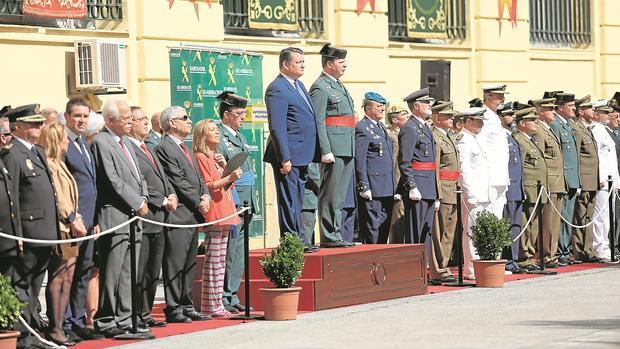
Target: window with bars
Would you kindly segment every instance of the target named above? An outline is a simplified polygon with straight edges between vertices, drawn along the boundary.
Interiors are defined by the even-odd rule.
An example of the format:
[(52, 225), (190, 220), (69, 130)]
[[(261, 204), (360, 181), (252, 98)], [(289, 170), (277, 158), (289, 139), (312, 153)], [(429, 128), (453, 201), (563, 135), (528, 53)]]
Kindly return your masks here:
[(591, 29), (591, 0), (529, 0), (530, 12), (530, 41), (533, 46), (554, 47), (586, 47), (590, 45), (592, 40)]
[(25, 16), (22, 14), (23, 4), (23, 0), (0, 0), (0, 24), (9, 24), (30, 25), (50, 27), (87, 29), (96, 29), (96, 20), (123, 21), (123, 0), (87, 0), (87, 18), (83, 20), (61, 19), (50, 19)]
[[(388, 0), (388, 30), (390, 40), (399, 41), (428, 41), (428, 39), (411, 38), (407, 36), (407, 6), (406, 2), (411, 0)], [(448, 40), (458, 40), (462, 41), (466, 39), (466, 0), (445, 0), (446, 25), (446, 29)]]
[(322, 35), (324, 31), (324, 27), (323, 6), (324, 0), (294, 0), (297, 12), (297, 18), (296, 29), (265, 29), (251, 28), (248, 16), (249, 12), (248, 5), (248, 0), (227, 0), (222, 2), (224, 13), (224, 24), (225, 32), (229, 34), (265, 36), (272, 36), (293, 37), (297, 36), (312, 37), (317, 37)]

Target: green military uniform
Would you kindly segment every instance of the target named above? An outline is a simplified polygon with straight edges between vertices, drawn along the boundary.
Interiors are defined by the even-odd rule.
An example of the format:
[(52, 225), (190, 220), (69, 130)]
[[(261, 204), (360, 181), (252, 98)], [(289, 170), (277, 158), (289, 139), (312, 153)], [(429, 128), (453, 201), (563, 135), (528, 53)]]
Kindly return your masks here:
[(318, 205), (318, 196), (320, 184), (320, 171), (319, 164), (313, 162), (308, 165), (307, 172), (307, 180), (305, 184), (302, 212), (301, 230), (308, 242), (312, 243), (314, 234), (314, 230), (316, 219), (316, 212)]
[[(235, 228), (238, 233), (235, 237), (231, 236), (228, 241), (227, 250), (225, 275), (223, 296), (225, 305), (235, 306), (240, 303), (237, 294), (244, 269), (244, 232), (242, 228), (243, 221)], [(239, 198), (238, 210), (247, 201), (251, 208), (250, 214), (250, 220), (252, 214), (256, 212), (255, 175), (252, 158), (249, 155), (241, 167), (243, 173), (242, 177), (235, 182), (235, 188)], [(233, 133), (232, 130), (222, 124), (218, 124), (221, 136), (220, 144), (218, 145), (217, 152), (223, 155), (227, 161), (241, 151), (248, 151), (247, 145), (247, 141), (244, 135), (239, 132)]]
[[(431, 235), (431, 257), (429, 260), (429, 273), (431, 279), (441, 279), (449, 277), (453, 274), (447, 266), (451, 256), (456, 228), (457, 218), (457, 212), (456, 208), (457, 200), (456, 193), (459, 177), (459, 161), (458, 152), (454, 141), (447, 132), (435, 126), (431, 128), (436, 147), (436, 162), (439, 174), (437, 177), (439, 182), (438, 187), (438, 193), (440, 204), (439, 210), (436, 211), (435, 218)], [(432, 109), (434, 113), (453, 116), (456, 112), (452, 111), (452, 103), (438, 103)]]
[[(544, 155), (525, 132), (515, 131), (513, 136), (519, 145), (522, 156), (523, 170), (523, 185), (525, 197), (523, 208), (522, 226), (525, 230), (520, 239), (519, 266), (525, 267), (535, 264), (534, 258), (536, 254), (537, 241), (539, 232), (538, 220), (542, 218), (538, 216), (537, 210), (534, 210), (538, 196), (537, 185), (537, 181), (540, 180), (546, 189), (547, 183), (546, 177), (547, 167)], [(547, 201), (547, 196), (543, 194), (540, 199), (539, 205), (544, 205)], [(527, 220), (533, 215), (534, 216), (531, 221), (529, 226), (526, 227)]]
[(550, 203), (544, 206), (542, 214), (543, 226), (543, 248), (542, 255), (546, 263), (554, 260), (557, 252), (558, 242), (561, 226), (561, 219), (556, 210), (561, 212), (564, 197), (566, 189), (564, 174), (564, 163), (561, 148), (561, 143), (559, 139), (551, 130), (547, 124), (540, 120), (537, 120), (537, 131), (532, 140), (544, 155), (547, 168), (547, 184), (546, 191), (549, 193)]
[[(398, 200), (394, 200), (394, 203), (392, 211), (389, 239), (389, 244), (403, 243), (405, 233), (408, 229), (405, 214), (403, 199)], [(400, 177), (400, 171), (398, 167), (398, 162), (397, 158), (398, 154), (398, 135), (399, 129), (389, 125), (388, 129), (388, 133), (391, 139), (393, 145), (394, 177), (395, 183), (399, 183)]]
[(339, 121), (335, 117), (341, 118), (343, 122), (350, 122), (354, 117), (354, 103), (349, 93), (341, 82), (323, 72), (311, 86), (310, 93), (313, 103), (317, 125), (317, 131), (321, 155), (333, 154), (336, 162), (330, 163), (321, 163), (321, 182), (318, 200), (318, 212), (320, 223), (321, 243), (328, 243), (342, 240), (341, 230), (342, 210), (353, 171), (354, 143), (354, 122), (352, 127), (346, 126), (330, 125), (326, 119)]
[[(581, 226), (589, 224), (586, 228), (575, 228), (572, 238), (573, 255), (575, 259), (582, 260), (588, 260), (595, 255), (592, 247), (593, 243), (593, 227), (590, 223), (594, 212), (594, 204), (596, 192), (599, 188), (599, 162), (597, 150), (597, 146), (591, 131), (584, 123), (584, 121), (578, 119), (571, 122), (579, 154), (579, 173), (581, 178), (582, 190), (580, 194), (577, 198), (574, 221), (575, 225)], [(591, 108), (591, 103), (589, 103), (589, 96), (576, 101), (577, 108)]]

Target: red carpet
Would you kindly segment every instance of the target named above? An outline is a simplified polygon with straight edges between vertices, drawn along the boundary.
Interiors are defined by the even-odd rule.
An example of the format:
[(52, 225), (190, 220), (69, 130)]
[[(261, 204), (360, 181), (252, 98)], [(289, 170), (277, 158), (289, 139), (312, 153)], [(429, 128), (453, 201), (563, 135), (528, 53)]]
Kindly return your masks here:
[[(160, 338), (194, 332), (242, 324), (249, 321), (238, 320), (215, 319), (209, 321), (195, 322), (188, 324), (169, 324), (168, 327), (151, 329), (156, 338)], [(95, 349), (112, 347), (130, 343), (130, 341), (123, 341), (111, 339), (104, 339), (106, 340), (90, 341), (83, 342), (73, 347), (77, 349)], [(549, 269), (562, 273), (568, 273), (609, 266), (608, 264), (594, 263), (584, 263), (584, 264), (568, 266), (556, 269)], [(433, 294), (463, 289), (466, 287), (429, 286), (428, 293)], [(520, 274), (516, 275), (506, 275), (505, 280), (507, 282), (540, 277), (545, 275), (527, 274)], [(163, 310), (164, 304), (156, 304), (153, 310), (153, 317), (158, 320), (164, 320)], [(457, 275), (454, 269), (452, 274)], [(475, 283), (475, 281), (464, 281)]]

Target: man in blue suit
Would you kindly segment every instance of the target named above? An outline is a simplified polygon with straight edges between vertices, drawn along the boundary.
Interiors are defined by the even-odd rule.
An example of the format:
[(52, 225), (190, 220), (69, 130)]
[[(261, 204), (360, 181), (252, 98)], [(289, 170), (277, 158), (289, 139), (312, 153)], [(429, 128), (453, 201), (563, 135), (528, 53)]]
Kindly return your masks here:
[[(92, 152), (84, 137), (87, 127), (90, 109), (86, 101), (80, 97), (74, 97), (67, 102), (64, 115), (69, 143), (65, 159), (65, 164), (75, 179), (78, 186), (78, 203), (79, 211), (89, 235), (93, 234), (94, 226), (94, 219), (97, 193), (96, 186), (96, 175)], [(94, 266), (93, 256), (94, 246), (94, 240), (90, 239), (81, 243), (75, 269), (74, 278), (71, 288), (70, 301), (65, 320), (65, 331), (71, 340), (76, 341), (104, 338), (100, 334), (95, 334), (93, 330), (85, 326), (86, 309), (85, 305), (89, 282)]]
[(403, 99), (407, 104), (412, 113), (412, 117), (400, 129), (398, 139), (399, 146), (398, 161), (401, 174), (399, 190), (404, 200), (406, 214), (408, 218), (409, 230), (405, 235), (405, 243), (424, 243), (432, 230), (435, 207), (435, 203), (438, 199), (437, 178), (437, 171), (435, 157), (435, 146), (432, 132), (427, 123), (427, 119), (432, 115), (431, 107), (435, 99), (429, 96), (429, 89), (425, 88), (414, 92)]
[(301, 229), (301, 221), (304, 192), (304, 187), (307, 177), (307, 168), (309, 163), (317, 160), (317, 135), (316, 124), (311, 99), (306, 89), (299, 79), (304, 73), (304, 60), (303, 51), (297, 48), (292, 47), (281, 50), (279, 57), (279, 63), (280, 73), (276, 78), (267, 88), (265, 94), (270, 135), (267, 144), (264, 156), (264, 161), (272, 165), (276, 187), (278, 206), (280, 233), (287, 232), (297, 234), (306, 245), (307, 253), (314, 249), (306, 239)]
[(394, 193), (393, 152), (392, 142), (385, 128), (381, 122), (385, 110), (386, 99), (377, 93), (373, 92), (367, 92), (364, 97), (363, 105), (365, 116), (357, 124), (355, 130), (355, 169), (357, 181), (357, 190), (361, 199), (359, 203), (359, 218), (360, 238), (364, 243), (373, 244), (379, 243), (383, 244), (387, 243), (390, 227)]

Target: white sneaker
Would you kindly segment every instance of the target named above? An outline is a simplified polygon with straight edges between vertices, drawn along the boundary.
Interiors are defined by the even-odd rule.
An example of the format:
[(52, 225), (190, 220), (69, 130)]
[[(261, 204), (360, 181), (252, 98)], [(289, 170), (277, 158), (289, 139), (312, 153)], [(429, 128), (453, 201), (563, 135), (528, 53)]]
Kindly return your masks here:
[(505, 270), (504, 276), (505, 275), (512, 275), (513, 273), (511, 271)]
[(475, 280), (475, 276), (473, 275), (464, 275), (463, 278), (467, 280)]

